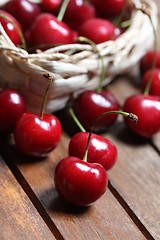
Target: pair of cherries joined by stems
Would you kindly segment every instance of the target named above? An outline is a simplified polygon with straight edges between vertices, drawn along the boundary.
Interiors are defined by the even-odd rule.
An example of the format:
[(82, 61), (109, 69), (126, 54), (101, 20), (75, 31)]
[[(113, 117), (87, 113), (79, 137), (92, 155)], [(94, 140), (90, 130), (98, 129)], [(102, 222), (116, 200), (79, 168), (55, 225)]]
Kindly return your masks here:
[(107, 115), (114, 114), (121, 114), (137, 123), (137, 116), (126, 112), (118, 111), (109, 111), (102, 114), (97, 118), (93, 124), (93, 128), (90, 132), (86, 132), (83, 128), (79, 121), (74, 114), (73, 109), (69, 109), (71, 114), (82, 131), (75, 134), (71, 139), (69, 143), (68, 150), (69, 155), (61, 160), (56, 166), (54, 179), (55, 181), (55, 186), (60, 196), (68, 202), (74, 205), (79, 206), (88, 206), (93, 204), (97, 200), (106, 192), (108, 185), (108, 176), (107, 171), (113, 167), (117, 159), (117, 149), (115, 145), (110, 141), (104, 137), (97, 134), (93, 133), (95, 127), (99, 120)]

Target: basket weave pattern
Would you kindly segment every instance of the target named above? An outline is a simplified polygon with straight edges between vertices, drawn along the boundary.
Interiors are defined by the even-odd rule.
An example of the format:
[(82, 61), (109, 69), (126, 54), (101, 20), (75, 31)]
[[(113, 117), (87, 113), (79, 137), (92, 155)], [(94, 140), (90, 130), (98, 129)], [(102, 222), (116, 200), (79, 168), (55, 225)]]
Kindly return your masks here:
[[(36, 112), (40, 110), (47, 82), (43, 75), (45, 72), (49, 73), (54, 80), (50, 89), (46, 108), (46, 112), (53, 112), (63, 108), (68, 100), (71, 93), (77, 94), (87, 89), (95, 89), (98, 85), (100, 72), (98, 55), (90, 44), (71, 44), (54, 47), (43, 52), (39, 52), (30, 54), (25, 50), (17, 47), (10, 40), (1, 25), (0, 27), (0, 70), (1, 74), (0, 81), (1, 87), (9, 86), (19, 88), (23, 93), (27, 101), (29, 109)], [(144, 54), (148, 50), (152, 47), (154, 39), (153, 30), (148, 16), (142, 11), (137, 9), (146, 9), (150, 16), (155, 27), (157, 29), (158, 21), (158, 12), (155, 3), (151, 0), (132, 0), (135, 5), (137, 10), (132, 13), (132, 21), (130, 27), (119, 37), (113, 41), (109, 41), (96, 45), (99, 52), (103, 57), (106, 69), (106, 78), (103, 84), (106, 84), (115, 76), (120, 73), (126, 72), (133, 68)]]

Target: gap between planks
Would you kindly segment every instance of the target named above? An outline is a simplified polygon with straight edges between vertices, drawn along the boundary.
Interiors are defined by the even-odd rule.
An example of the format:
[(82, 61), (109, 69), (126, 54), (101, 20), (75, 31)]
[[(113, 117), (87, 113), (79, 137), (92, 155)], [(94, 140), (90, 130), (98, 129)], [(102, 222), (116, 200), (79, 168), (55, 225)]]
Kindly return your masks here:
[(132, 210), (127, 203), (120, 194), (117, 190), (112, 184), (109, 180), (108, 187), (109, 189), (114, 196), (116, 198), (120, 205), (121, 205), (128, 215), (132, 220), (137, 227), (148, 240), (154, 240), (153, 236), (150, 233), (142, 223), (137, 217), (135, 213)]
[[(52, 233), (55, 238), (59, 240), (65, 240), (64, 238), (50, 217), (30, 186), (14, 162), (10, 161), (6, 154), (5, 147), (2, 146), (2, 149), (1, 153), (4, 160), (12, 172), (18, 182), (29, 198), (36, 209)], [(147, 240), (155, 240), (149, 232), (141, 222), (136, 215), (131, 209), (128, 205), (127, 203), (120, 194), (115, 188), (109, 180), (108, 188), (111, 192), (115, 198), (122, 207), (127, 214), (131, 219)]]
[(23, 175), (22, 175), (20, 171), (17, 167), (15, 163), (11, 161), (9, 161), (5, 155), (6, 155), (3, 150), (5, 147), (2, 146), (1, 150), (1, 154), (3, 158), (3, 159), (6, 163), (11, 171), (22, 188), (27, 195), (34, 206), (37, 210), (40, 215), (50, 230), (55, 238), (59, 240), (65, 240), (50, 217), (33, 191), (28, 183), (25, 179)]

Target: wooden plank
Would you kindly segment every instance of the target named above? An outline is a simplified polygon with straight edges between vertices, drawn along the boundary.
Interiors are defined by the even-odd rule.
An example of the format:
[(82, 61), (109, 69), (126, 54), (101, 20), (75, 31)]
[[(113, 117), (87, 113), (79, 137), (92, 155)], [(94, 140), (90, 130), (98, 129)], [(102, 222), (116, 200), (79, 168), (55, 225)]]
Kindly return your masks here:
[(128, 239), (129, 235), (131, 240), (140, 239), (146, 239), (146, 238), (132, 220), (110, 191), (108, 190), (105, 195), (90, 208), (82, 208), (72, 207), (60, 200), (54, 186), (54, 170), (57, 163), (60, 159), (67, 155), (67, 147), (69, 139), (67, 135), (63, 133), (63, 137), (61, 143), (56, 150), (51, 153), (48, 158), (42, 161), (35, 161), (37, 162), (28, 161), (23, 157), (11, 146), (7, 145), (3, 147), (3, 153), (5, 156), (6, 161), (14, 161), (36, 195), (41, 203), (48, 213), (54, 224), (55, 224), (65, 240), (81, 240), (85, 239), (89, 240), (116, 239)]
[(3, 240), (27, 240), (42, 240), (40, 239), (50, 240), (55, 239), (51, 232), (39, 214), (30, 201), (28, 197), (24, 192), (21, 187), (15, 179), (8, 167), (5, 163), (1, 157), (0, 158), (0, 215), (0, 239)]
[[(156, 239), (160, 239), (160, 221), (159, 223), (160, 215), (160, 157), (158, 152), (152, 146), (149, 141), (133, 136), (127, 129), (124, 123), (122, 118), (120, 117), (118, 123), (113, 126), (110, 130), (110, 132), (104, 135), (114, 142), (118, 149), (119, 155), (117, 163), (115, 167), (109, 172), (110, 180), (112, 185), (118, 192), (128, 204), (132, 210), (152, 235)], [(110, 86), (111, 90), (115, 94), (122, 105), (125, 99), (128, 95), (132, 94), (137, 91), (130, 83), (128, 79), (120, 79)], [(160, 136), (160, 132), (152, 139), (156, 139), (153, 144), (158, 147)]]

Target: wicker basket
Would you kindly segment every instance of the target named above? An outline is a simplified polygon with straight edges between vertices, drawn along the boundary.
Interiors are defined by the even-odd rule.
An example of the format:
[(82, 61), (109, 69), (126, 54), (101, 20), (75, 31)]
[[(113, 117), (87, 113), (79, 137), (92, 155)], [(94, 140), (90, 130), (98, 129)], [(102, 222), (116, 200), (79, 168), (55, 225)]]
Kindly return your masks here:
[[(49, 92), (46, 108), (46, 112), (54, 112), (65, 107), (71, 93), (77, 94), (87, 89), (94, 89), (98, 86), (100, 70), (99, 67), (99, 59), (97, 54), (91, 45), (85, 44), (73, 44), (58, 46), (47, 50), (43, 52), (39, 52), (34, 54), (30, 54), (23, 49), (17, 48), (10, 40), (1, 25), (0, 30), (0, 70), (1, 74), (0, 81), (2, 87), (7, 86), (15, 87), (21, 89), (27, 101), (29, 110), (36, 112), (40, 110), (45, 89), (48, 81), (42, 75), (47, 72), (52, 76), (54, 80)], [(106, 78), (103, 84), (106, 84), (118, 74), (130, 71), (135, 66), (146, 51), (152, 47), (154, 39), (153, 29), (150, 23), (148, 16), (138, 9), (147, 9), (147, 10), (156, 29), (158, 25), (158, 10), (153, 0), (132, 0), (136, 7), (132, 15), (132, 21), (130, 27), (119, 37), (114, 41), (108, 41), (97, 45), (99, 52), (103, 56), (106, 68)], [(64, 52), (74, 49), (78, 51), (69, 55)]]

